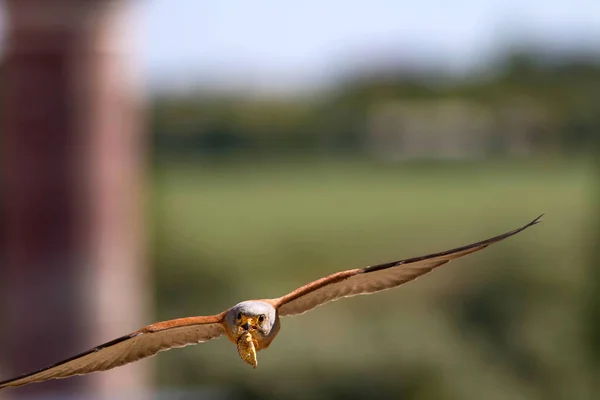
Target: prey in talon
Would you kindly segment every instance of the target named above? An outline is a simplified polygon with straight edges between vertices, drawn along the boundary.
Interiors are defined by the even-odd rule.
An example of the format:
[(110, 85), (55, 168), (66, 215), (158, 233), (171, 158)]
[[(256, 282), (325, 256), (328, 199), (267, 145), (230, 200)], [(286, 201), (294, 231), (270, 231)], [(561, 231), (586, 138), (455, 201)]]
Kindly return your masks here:
[(242, 360), (256, 368), (258, 364), (255, 341), (250, 333), (246, 332), (240, 336), (237, 342), (237, 346), (239, 355)]

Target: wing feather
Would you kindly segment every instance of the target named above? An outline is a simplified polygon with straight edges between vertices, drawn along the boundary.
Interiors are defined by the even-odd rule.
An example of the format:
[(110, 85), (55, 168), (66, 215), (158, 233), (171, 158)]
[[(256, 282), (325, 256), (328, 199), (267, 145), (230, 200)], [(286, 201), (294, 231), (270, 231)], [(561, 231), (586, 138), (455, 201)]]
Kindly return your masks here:
[(325, 303), (347, 297), (364, 294), (368, 294), (390, 289), (417, 278), (450, 261), (481, 250), (491, 245), (514, 235), (539, 222), (543, 214), (522, 227), (489, 239), (441, 252), (413, 258), (390, 262), (359, 269), (348, 270), (333, 274), (303, 286), (288, 294), (277, 299), (270, 300), (278, 307), (279, 316), (299, 315)]
[(104, 371), (143, 359), (154, 355), (161, 351), (197, 344), (219, 337), (225, 332), (222, 323), (224, 313), (213, 316), (184, 318), (161, 322), (147, 326), (137, 331), (108, 342), (70, 358), (32, 373), (25, 374), (19, 377), (0, 382), (0, 389), (53, 379), (60, 379), (100, 371)]

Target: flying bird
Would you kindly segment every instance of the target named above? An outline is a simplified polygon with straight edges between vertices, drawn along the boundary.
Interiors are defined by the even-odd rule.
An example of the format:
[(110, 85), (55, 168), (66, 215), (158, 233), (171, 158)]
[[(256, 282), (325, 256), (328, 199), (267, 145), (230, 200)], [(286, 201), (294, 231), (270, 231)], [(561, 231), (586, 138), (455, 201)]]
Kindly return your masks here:
[(162, 351), (208, 341), (224, 335), (236, 346), (241, 359), (256, 368), (258, 364), (256, 353), (269, 347), (280, 330), (280, 317), (300, 315), (328, 302), (351, 296), (373, 293), (397, 287), (453, 260), (478, 251), (514, 235), (539, 222), (543, 214), (522, 227), (492, 238), (442, 252), (335, 273), (307, 284), (279, 298), (244, 301), (216, 315), (183, 318), (155, 323), (50, 366), (0, 383), (0, 388), (13, 387), (54, 379), (60, 379), (100, 371), (104, 371), (152, 356)]

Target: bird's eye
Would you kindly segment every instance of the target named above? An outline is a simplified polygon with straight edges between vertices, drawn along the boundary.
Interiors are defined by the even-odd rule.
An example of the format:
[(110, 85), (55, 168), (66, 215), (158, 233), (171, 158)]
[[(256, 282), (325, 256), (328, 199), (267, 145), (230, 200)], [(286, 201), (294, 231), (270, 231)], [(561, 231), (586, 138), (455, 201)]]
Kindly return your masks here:
[(240, 320), (242, 319), (242, 313), (241, 312), (237, 314), (237, 319)]
[(259, 322), (262, 323), (264, 321), (265, 317), (264, 315), (260, 315), (258, 319)]

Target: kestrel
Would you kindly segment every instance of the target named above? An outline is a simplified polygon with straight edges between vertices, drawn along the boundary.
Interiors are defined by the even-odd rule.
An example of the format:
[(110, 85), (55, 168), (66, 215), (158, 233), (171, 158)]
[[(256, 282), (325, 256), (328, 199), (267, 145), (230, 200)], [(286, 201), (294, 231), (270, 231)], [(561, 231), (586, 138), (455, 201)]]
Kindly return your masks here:
[(162, 351), (203, 342), (225, 335), (232, 343), (236, 344), (241, 360), (257, 368), (256, 352), (267, 349), (280, 330), (280, 317), (299, 315), (328, 302), (357, 295), (373, 293), (393, 288), (415, 279), (452, 260), (478, 251), (514, 235), (539, 222), (542, 215), (520, 228), (486, 240), (449, 250), (424, 256), (389, 262), (364, 268), (347, 270), (330, 275), (307, 284), (279, 298), (244, 301), (216, 315), (191, 317), (160, 322), (153, 324), (40, 370), (1, 382), (0, 388), (10, 387), (108, 370), (152, 356)]

